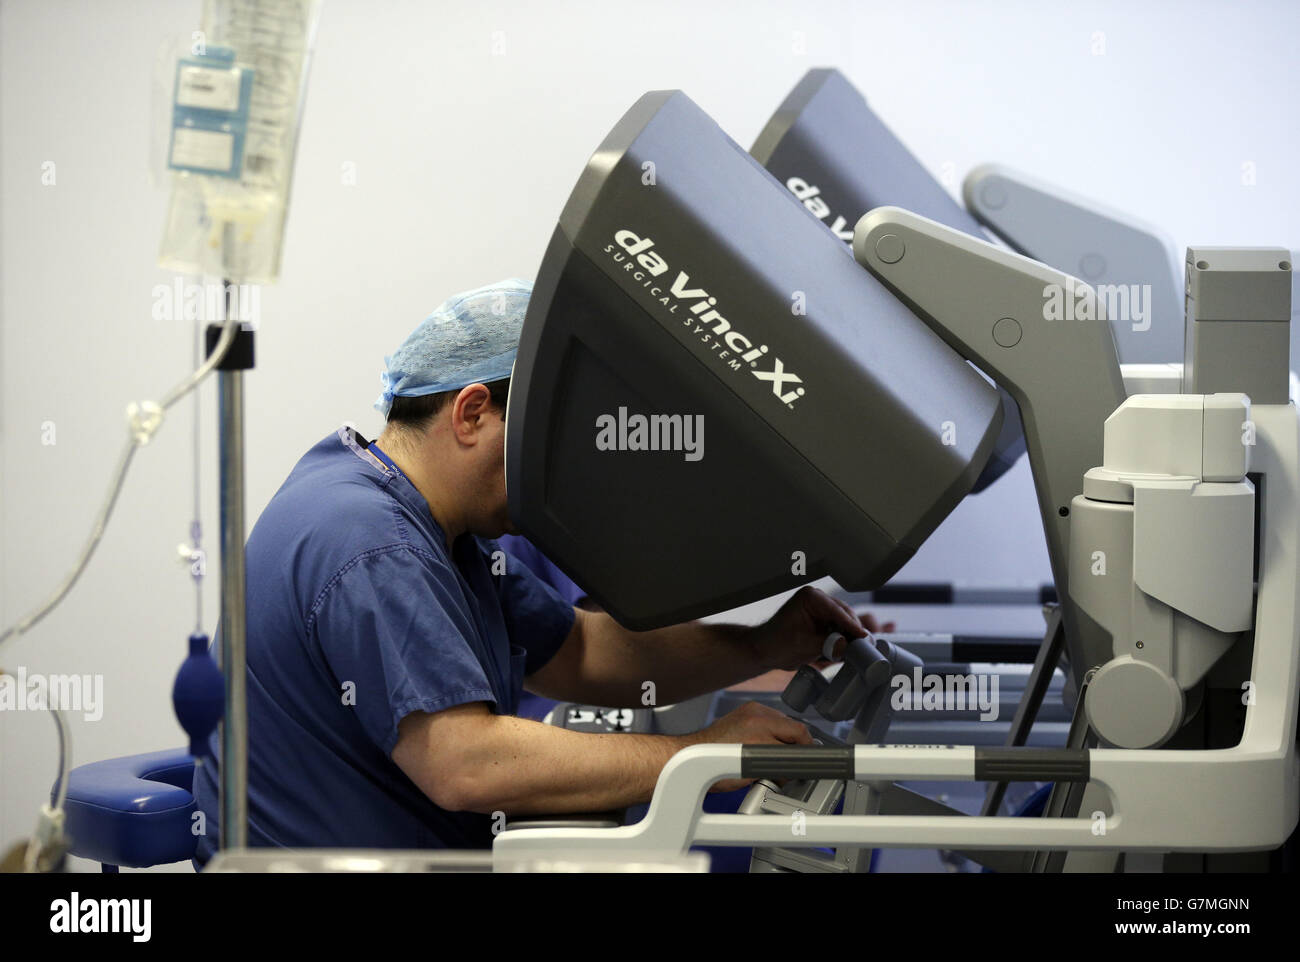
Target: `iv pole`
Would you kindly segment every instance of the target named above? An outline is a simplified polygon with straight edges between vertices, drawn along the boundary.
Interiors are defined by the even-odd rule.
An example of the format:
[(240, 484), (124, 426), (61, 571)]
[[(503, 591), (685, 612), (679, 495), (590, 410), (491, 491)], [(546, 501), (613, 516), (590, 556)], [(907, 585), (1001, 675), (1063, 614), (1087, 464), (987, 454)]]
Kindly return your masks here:
[[(243, 371), (253, 367), (253, 332), (241, 326), (218, 370), (219, 406), (219, 453), (221, 576), (221, 666), (225, 681), (225, 712), (221, 727), (220, 848), (247, 848), (247, 769), (246, 624), (244, 408)], [(226, 279), (226, 321), (231, 322), (235, 285)], [(221, 330), (215, 326), (208, 328), (208, 348), (210, 353)]]

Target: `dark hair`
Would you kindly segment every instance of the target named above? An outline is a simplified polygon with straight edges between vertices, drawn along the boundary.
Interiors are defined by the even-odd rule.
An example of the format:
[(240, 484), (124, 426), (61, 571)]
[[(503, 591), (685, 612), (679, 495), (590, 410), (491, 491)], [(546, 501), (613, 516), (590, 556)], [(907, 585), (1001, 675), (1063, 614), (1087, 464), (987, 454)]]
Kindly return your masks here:
[[(415, 397), (394, 397), (386, 422), (415, 430), (422, 430), (427, 427), (430, 421), (452, 402), (462, 389), (448, 391)], [(506, 378), (485, 385), (488, 389), (492, 405), (499, 408), (504, 419), (508, 398), (510, 379)]]

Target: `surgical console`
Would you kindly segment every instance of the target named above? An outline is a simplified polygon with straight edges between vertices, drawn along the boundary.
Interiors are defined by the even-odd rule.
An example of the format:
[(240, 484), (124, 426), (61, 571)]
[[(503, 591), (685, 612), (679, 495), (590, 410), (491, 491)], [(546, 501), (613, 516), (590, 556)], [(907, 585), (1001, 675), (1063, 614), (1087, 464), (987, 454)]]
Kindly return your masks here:
[[(1098, 283), (1109, 276), (1172, 287), (1172, 270), (1142, 228), (1099, 214), (1125, 241), (1089, 260), (1091, 240), (1046, 244), (1042, 217), (1013, 247), (1053, 252), (1039, 261), (989, 241), (980, 222), (1013, 234), (1013, 214), (1082, 202), (1016, 191), (1016, 176), (988, 167), (966, 185), (973, 217), (947, 196), (836, 71), (812, 71), (746, 153), (682, 92), (646, 93), (593, 153), (562, 212), (539, 271), (514, 371), (507, 421), (506, 472), (511, 513), (519, 527), (622, 624), (641, 630), (717, 613), (829, 575), (848, 593), (881, 589), (959, 503), (1027, 453), (1055, 584), (1041, 643), (1028, 649), (1021, 702), (1000, 744), (890, 744), (889, 680), (922, 664), (917, 651), (887, 638), (859, 638), (834, 676), (804, 668), (781, 696), (787, 708), (843, 735), (813, 746), (694, 745), (669, 761), (645, 817), (629, 825), (513, 827), (494, 841), (498, 860), (569, 853), (680, 853), (695, 845), (753, 846), (755, 870), (864, 871), (873, 848), (943, 848), (997, 870), (1109, 869), (1279, 848), (1293, 832), (1300, 803), (1297, 762), (1300, 422), (1289, 396), (1290, 252), (1280, 248), (1191, 248), (1186, 255), (1183, 323), (1162, 293), (1149, 342), (1124, 333)], [(697, 461), (672, 450), (608, 451), (594, 443), (599, 420), (622, 412), (662, 418), (703, 416), (708, 449)], [(966, 814), (901, 783), (986, 783), (980, 814)], [(1117, 343), (1136, 360), (1167, 362), (1176, 372), (1156, 393), (1129, 393)], [(736, 776), (757, 780), (736, 815), (701, 811), (709, 785)], [(1037, 818), (1003, 814), (1003, 792), (1016, 783), (1052, 786)], [(1050, 701), (1066, 712), (1058, 746), (1029, 736)]]

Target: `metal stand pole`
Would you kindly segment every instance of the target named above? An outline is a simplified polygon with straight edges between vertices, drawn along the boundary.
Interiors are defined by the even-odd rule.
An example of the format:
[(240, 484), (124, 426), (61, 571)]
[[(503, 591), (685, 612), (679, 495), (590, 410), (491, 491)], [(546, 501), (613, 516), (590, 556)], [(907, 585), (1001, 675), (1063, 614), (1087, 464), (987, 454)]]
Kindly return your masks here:
[[(1031, 673), (1018, 705), (1005, 742), (1007, 747), (1022, 746), (1026, 743), (1065, 647), (1065, 631), (1060, 607), (1054, 605), (1048, 613), (1044, 638), (1035, 659)], [(990, 782), (980, 814), (984, 816), (998, 816), (1008, 782)]]
[(220, 846), (222, 850), (247, 848), (247, 732), (245, 622), (245, 568), (243, 372), (239, 370), (219, 371), (221, 575), (221, 651), (226, 697), (225, 715), (221, 728)]
[[(220, 787), (220, 850), (247, 848), (247, 787), (248, 757), (246, 677), (245, 462), (243, 372), (254, 367), (254, 334), (240, 325), (223, 359), (218, 363), (221, 580), (220, 650), (225, 686), (225, 712), (221, 727)], [(207, 353), (213, 353), (223, 328), (219, 324), (207, 328)], [(227, 316), (232, 317), (230, 296), (234, 286), (227, 280)]]

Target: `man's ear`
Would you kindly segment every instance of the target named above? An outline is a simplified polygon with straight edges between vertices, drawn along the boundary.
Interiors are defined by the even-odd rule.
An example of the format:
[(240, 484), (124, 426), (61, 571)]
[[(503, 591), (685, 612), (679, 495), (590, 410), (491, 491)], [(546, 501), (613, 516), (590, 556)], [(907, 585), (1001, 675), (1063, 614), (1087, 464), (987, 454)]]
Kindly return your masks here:
[(451, 407), (451, 424), (453, 433), (461, 443), (472, 444), (476, 442), (478, 432), (483, 423), (483, 419), (491, 412), (492, 402), (490, 393), (485, 384), (476, 383), (467, 386), (459, 392)]

